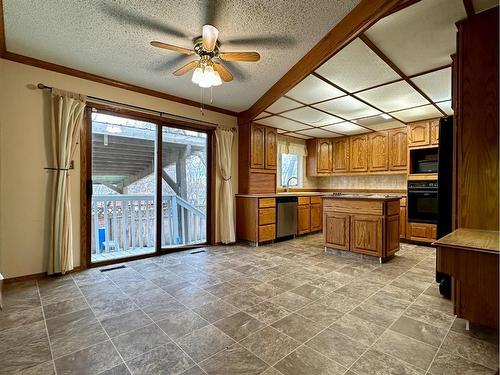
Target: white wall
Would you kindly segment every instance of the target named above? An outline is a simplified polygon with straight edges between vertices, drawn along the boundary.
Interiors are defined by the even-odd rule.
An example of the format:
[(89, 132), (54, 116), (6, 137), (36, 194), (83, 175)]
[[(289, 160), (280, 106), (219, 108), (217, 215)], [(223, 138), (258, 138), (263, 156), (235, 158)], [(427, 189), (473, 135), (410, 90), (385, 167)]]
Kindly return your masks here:
[[(5, 60), (0, 59), (0, 151), (0, 273), (9, 278), (46, 272), (50, 231), (49, 208), (49, 173), (42, 169), (47, 166), (48, 142), (50, 135), (50, 116), (47, 92), (28, 86), (40, 83), (83, 94), (179, 115), (219, 124), (225, 127), (233, 127), (237, 125), (236, 117), (209, 111), (202, 117), (198, 108), (137, 93)], [(80, 193), (79, 188), (80, 174), (79, 149), (75, 157), (75, 170), (71, 172), (71, 184), (75, 265), (79, 265), (80, 253)], [(237, 142), (235, 142), (233, 153), (233, 189), (237, 192)]]

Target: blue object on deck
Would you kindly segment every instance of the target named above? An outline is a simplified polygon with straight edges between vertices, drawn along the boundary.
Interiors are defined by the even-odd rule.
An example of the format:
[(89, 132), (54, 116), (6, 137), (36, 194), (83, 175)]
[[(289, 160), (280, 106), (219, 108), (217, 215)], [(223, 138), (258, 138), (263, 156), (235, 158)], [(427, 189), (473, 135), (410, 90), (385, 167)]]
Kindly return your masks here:
[(99, 247), (98, 252), (101, 253), (104, 248), (105, 236), (105, 228), (100, 228), (98, 229), (98, 233)]

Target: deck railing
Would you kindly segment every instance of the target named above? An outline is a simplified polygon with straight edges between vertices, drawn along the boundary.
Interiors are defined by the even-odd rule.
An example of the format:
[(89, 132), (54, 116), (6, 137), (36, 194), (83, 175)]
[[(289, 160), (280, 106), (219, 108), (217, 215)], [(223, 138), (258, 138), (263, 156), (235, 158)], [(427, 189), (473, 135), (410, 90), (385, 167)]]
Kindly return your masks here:
[[(155, 199), (154, 195), (100, 195), (92, 197), (92, 231), (91, 250), (93, 254), (105, 252), (133, 250), (139, 248), (155, 247), (156, 218)], [(177, 195), (162, 195), (161, 242), (162, 247), (206, 242), (206, 213)]]

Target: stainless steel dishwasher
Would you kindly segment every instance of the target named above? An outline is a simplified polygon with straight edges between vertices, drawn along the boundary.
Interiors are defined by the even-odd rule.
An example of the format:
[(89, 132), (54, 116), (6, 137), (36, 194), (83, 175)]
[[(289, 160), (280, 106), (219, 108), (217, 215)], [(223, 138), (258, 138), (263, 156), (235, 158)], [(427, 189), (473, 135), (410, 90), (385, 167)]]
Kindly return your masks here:
[(276, 197), (277, 211), (277, 219), (276, 217), (277, 225), (276, 238), (279, 242), (279, 240), (287, 239), (295, 236), (297, 228), (297, 204), (298, 200), (296, 196), (284, 196), (280, 197)]

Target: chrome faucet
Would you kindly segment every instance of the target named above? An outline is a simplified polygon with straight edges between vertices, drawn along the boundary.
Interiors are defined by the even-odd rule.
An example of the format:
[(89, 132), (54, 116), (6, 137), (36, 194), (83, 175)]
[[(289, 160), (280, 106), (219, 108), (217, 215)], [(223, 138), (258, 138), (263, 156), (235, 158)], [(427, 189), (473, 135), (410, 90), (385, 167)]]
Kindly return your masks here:
[(291, 177), (287, 180), (286, 187), (285, 191), (288, 192), (289, 192), (290, 186), (289, 188), (289, 184), (292, 179), (296, 179), (298, 183), (298, 178), (294, 176)]

